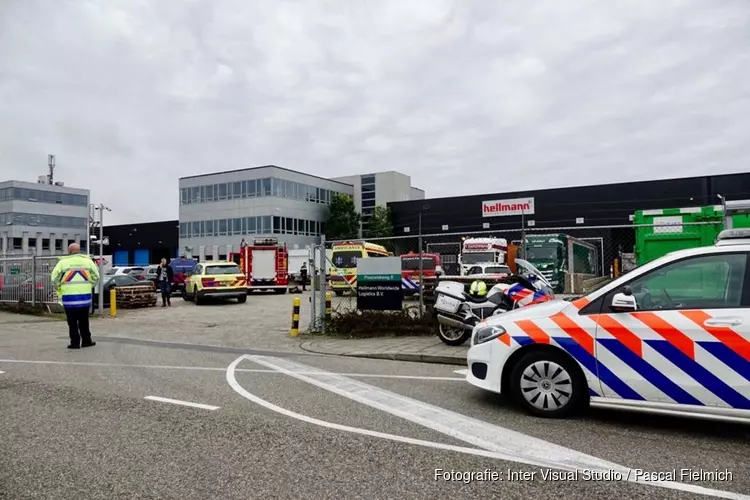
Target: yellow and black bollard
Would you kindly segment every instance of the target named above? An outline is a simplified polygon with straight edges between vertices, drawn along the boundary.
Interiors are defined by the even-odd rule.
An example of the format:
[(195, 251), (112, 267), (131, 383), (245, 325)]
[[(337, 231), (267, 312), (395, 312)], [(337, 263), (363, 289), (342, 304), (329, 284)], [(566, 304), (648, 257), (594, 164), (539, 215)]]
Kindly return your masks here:
[(332, 292), (326, 292), (325, 297), (325, 320), (327, 321), (331, 319), (332, 309)]
[(110, 291), (110, 316), (112, 317), (116, 317), (116, 291), (113, 287)]
[(293, 301), (292, 319), (292, 323), (290, 333), (290, 335), (294, 337), (298, 336), (299, 332), (299, 325), (300, 303), (301, 303), (300, 298), (294, 298)]

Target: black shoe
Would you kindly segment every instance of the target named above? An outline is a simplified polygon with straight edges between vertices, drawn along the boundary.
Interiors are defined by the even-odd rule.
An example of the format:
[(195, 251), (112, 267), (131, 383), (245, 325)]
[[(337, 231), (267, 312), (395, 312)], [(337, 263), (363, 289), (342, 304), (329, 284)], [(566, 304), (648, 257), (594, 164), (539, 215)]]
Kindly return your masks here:
[(66, 347), (69, 349), (78, 349), (81, 347), (78, 345), (70, 344)]
[(82, 348), (91, 347), (96, 345), (96, 343), (95, 341), (91, 341), (89, 342), (85, 342), (81, 344), (81, 346)]

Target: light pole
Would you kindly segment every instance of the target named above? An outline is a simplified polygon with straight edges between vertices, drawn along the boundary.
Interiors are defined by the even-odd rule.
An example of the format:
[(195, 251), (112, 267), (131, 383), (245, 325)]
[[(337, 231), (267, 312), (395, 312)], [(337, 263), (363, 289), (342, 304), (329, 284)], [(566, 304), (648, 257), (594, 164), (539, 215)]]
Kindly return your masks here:
[(420, 206), (418, 217), (418, 235), (419, 257), (419, 277), (420, 281), (419, 296), (420, 300), (419, 305), (419, 316), (421, 320), (423, 318), (424, 300), (423, 294), (425, 286), (423, 278), (423, 252), (422, 229), (422, 211), (429, 210), (430, 206), (427, 202)]
[(100, 204), (94, 208), (99, 211), (99, 235), (98, 239), (99, 247), (99, 258), (98, 269), (100, 278), (99, 279), (99, 285), (98, 304), (100, 315), (104, 315), (103, 306), (104, 302), (102, 282), (103, 282), (103, 247), (105, 243), (103, 232), (103, 215), (104, 211), (111, 211), (111, 209), (100, 203)]

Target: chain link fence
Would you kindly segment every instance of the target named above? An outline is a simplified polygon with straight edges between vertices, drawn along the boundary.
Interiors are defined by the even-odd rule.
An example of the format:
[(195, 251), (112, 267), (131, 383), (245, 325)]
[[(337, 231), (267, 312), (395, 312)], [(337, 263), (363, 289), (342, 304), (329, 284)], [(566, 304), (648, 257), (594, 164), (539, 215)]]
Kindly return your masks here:
[(599, 226), (533, 227), (513, 230), (493, 231), (489, 230), (457, 233), (395, 235), (387, 238), (370, 238), (365, 241), (383, 245), (396, 256), (420, 252), (420, 238), (422, 243), (422, 252), (439, 255), (443, 278), (468, 274), (472, 269), (470, 262), (477, 264), (500, 260), (499, 254), (491, 251), (470, 252), (463, 246), (478, 238), (505, 239), (509, 248), (503, 262), (513, 270), (515, 258), (523, 258), (536, 266), (552, 284), (557, 294), (581, 295), (588, 293), (617, 277), (672, 251), (714, 244), (717, 235), (723, 228), (723, 224), (712, 221), (656, 224)]
[(0, 302), (17, 304), (24, 303), (34, 305), (57, 304), (57, 293), (51, 279), (51, 273), (58, 260), (59, 256), (10, 256), (0, 257)]

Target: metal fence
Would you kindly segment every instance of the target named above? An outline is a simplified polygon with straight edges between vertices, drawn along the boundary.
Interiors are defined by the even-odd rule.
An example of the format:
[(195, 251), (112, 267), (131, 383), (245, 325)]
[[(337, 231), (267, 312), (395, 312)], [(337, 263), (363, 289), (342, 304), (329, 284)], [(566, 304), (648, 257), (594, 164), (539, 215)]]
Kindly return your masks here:
[[(440, 255), (441, 265), (446, 275), (456, 275), (461, 272), (458, 263), (464, 241), (469, 238), (487, 237), (504, 238), (509, 243), (509, 255), (522, 257), (538, 267), (549, 280), (555, 282), (555, 292), (577, 294), (586, 293), (614, 278), (671, 251), (713, 244), (716, 236), (723, 228), (722, 224), (714, 222), (695, 222), (640, 225), (583, 226), (551, 227), (530, 227), (513, 230), (486, 230), (473, 232), (428, 234), (421, 235), (422, 252)], [(383, 244), (396, 255), (419, 252), (419, 234), (393, 235), (387, 238), (367, 238), (368, 242)]]
[(0, 258), (0, 302), (9, 303), (25, 303), (36, 305), (57, 303), (57, 293), (51, 279), (51, 273), (60, 256), (6, 256)]

